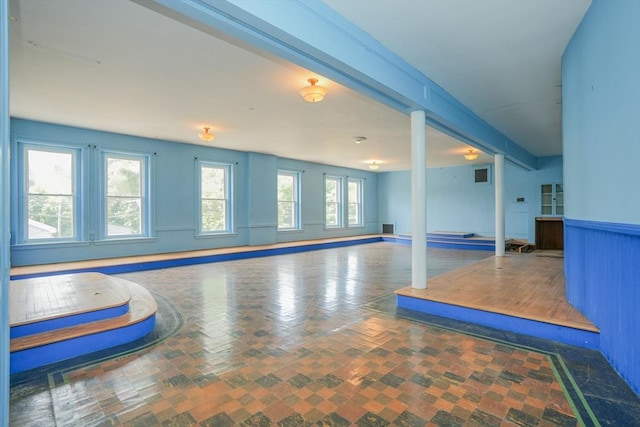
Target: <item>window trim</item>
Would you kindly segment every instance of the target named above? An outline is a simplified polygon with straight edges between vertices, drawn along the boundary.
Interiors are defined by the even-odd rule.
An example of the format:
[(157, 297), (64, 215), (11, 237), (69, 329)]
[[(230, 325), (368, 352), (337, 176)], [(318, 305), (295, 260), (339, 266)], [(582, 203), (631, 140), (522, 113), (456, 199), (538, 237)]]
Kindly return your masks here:
[[(301, 224), (301, 202), (300, 204), (301, 196), (301, 174), (299, 171), (283, 170), (277, 170), (277, 182), (281, 175), (292, 177), (294, 187), (293, 192), (294, 200), (290, 201), (294, 203), (294, 210), (293, 208), (294, 219), (292, 227), (281, 227), (278, 218), (277, 231), (298, 231), (302, 229)], [(279, 213), (279, 206), (280, 200), (277, 193), (276, 196), (276, 202), (278, 205), (278, 215)]]
[[(331, 175), (325, 174), (324, 179), (324, 227), (327, 229), (337, 229), (344, 228), (345, 221), (344, 220), (344, 180), (342, 176)], [(336, 197), (337, 209), (336, 218), (337, 216), (337, 224), (333, 225), (327, 223), (327, 181), (332, 180), (336, 181), (336, 185), (337, 193)]]
[[(196, 183), (196, 194), (197, 206), (196, 210), (197, 218), (197, 237), (210, 236), (229, 235), (234, 234), (234, 222), (233, 218), (234, 210), (233, 204), (234, 200), (233, 194), (234, 168), (232, 163), (221, 162), (201, 160), (197, 160), (198, 167), (196, 169), (197, 178)], [(208, 167), (224, 169), (225, 173), (225, 230), (203, 230), (202, 211), (202, 171), (203, 167)]]
[[(360, 178), (347, 178), (347, 190), (346, 194), (347, 198), (347, 227), (352, 228), (364, 227), (364, 212), (363, 208), (364, 198), (364, 179)], [(358, 201), (354, 203), (356, 203), (358, 207), (358, 223), (350, 223), (349, 218), (349, 208), (354, 202), (351, 201), (349, 197), (349, 184), (354, 183), (358, 184)]]
[[(19, 165), (18, 172), (18, 195), (20, 202), (16, 204), (18, 228), (17, 244), (32, 245), (53, 245), (74, 243), (82, 241), (84, 224), (82, 216), (82, 195), (81, 191), (82, 185), (82, 149), (77, 146), (65, 144), (17, 140)], [(28, 206), (29, 196), (29, 178), (28, 157), (27, 153), (29, 150), (71, 154), (72, 158), (72, 184), (73, 214), (73, 235), (69, 237), (60, 237), (29, 239), (29, 210)]]
[[(144, 239), (152, 237), (150, 232), (152, 223), (151, 212), (151, 193), (150, 189), (151, 175), (151, 155), (143, 153), (128, 152), (113, 150), (100, 150), (101, 178), (100, 217), (100, 227), (99, 240), (105, 241), (139, 239)], [(130, 234), (108, 235), (108, 214), (107, 210), (108, 206), (107, 183), (107, 163), (109, 158), (129, 160), (139, 160), (141, 163), (141, 170), (140, 174), (141, 182), (140, 196), (141, 202), (141, 214), (140, 233)]]

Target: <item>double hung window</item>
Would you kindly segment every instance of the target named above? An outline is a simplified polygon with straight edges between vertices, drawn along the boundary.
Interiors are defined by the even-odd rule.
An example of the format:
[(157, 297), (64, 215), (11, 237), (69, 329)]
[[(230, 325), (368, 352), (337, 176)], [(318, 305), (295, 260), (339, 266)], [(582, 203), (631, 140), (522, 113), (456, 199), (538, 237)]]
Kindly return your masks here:
[(77, 164), (79, 155), (77, 150), (58, 147), (28, 145), (24, 147), (24, 161), (23, 178), (25, 193), (23, 212), (27, 213), (23, 216), (24, 241), (40, 241), (48, 239), (59, 240), (77, 240), (77, 222), (78, 194), (77, 190), (78, 174)]
[(348, 226), (363, 226), (362, 203), (362, 193), (363, 181), (360, 179), (356, 179), (348, 178)]
[(300, 229), (299, 206), (299, 188), (300, 174), (297, 172), (279, 171), (277, 179), (277, 193), (278, 215), (278, 230), (293, 230)]
[(325, 176), (325, 227), (343, 227), (343, 214), (342, 191), (343, 182), (341, 177), (329, 176)]
[(231, 170), (231, 165), (203, 162), (200, 165), (200, 234), (225, 233), (231, 232), (231, 186), (230, 182)]
[(143, 156), (123, 154), (104, 153), (105, 181), (105, 208), (104, 212), (105, 222), (105, 237), (126, 237), (143, 236), (147, 234), (147, 178), (147, 158)]

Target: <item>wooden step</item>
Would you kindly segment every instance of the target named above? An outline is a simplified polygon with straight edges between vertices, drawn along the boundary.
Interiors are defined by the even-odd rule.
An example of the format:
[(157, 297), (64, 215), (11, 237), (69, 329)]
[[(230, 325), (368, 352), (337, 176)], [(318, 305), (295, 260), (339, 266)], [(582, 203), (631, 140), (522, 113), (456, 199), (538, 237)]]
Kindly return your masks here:
[(129, 310), (130, 294), (128, 281), (98, 273), (80, 273), (49, 276), (10, 281), (10, 338), (15, 338), (124, 315)]
[(128, 289), (130, 294), (129, 311), (125, 314), (118, 317), (111, 318), (35, 334), (18, 338), (11, 339), (10, 344), (10, 352), (15, 352), (43, 346), (76, 338), (126, 327), (143, 321), (156, 314), (157, 308), (156, 302), (152, 295), (143, 287), (132, 282), (127, 281)]

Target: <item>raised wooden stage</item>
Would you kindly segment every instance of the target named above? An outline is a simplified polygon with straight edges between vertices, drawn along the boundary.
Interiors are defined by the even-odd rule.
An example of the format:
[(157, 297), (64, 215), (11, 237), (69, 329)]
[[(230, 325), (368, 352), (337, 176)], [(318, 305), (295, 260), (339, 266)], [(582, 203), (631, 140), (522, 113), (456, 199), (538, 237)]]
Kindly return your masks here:
[(10, 281), (10, 372), (16, 373), (130, 342), (147, 334), (154, 328), (157, 305), (151, 294), (144, 288), (132, 282), (98, 273), (76, 273), (41, 277)]
[(452, 318), (510, 331), (517, 332), (589, 348), (598, 348), (600, 330), (566, 300), (562, 251), (536, 251), (528, 254), (508, 254), (503, 257), (490, 257), (476, 263), (428, 279), (427, 289), (402, 288), (396, 291), (399, 307)]

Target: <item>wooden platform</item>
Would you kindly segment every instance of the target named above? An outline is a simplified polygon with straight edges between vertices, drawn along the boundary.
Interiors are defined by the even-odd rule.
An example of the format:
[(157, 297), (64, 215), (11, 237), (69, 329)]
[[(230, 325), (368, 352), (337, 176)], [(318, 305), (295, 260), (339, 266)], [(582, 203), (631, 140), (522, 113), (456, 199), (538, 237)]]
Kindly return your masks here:
[[(495, 238), (491, 237), (478, 236), (471, 232), (445, 231), (435, 231), (426, 233), (426, 243), (429, 248), (455, 249), (472, 250), (495, 251)], [(398, 234), (395, 238), (398, 243), (411, 243), (412, 238), (412, 234)], [(509, 244), (510, 239), (507, 239), (505, 244)]]
[(152, 295), (144, 288), (132, 282), (98, 273), (77, 273), (34, 278), (10, 281), (10, 346), (12, 374), (133, 341), (149, 333), (155, 325), (156, 303)]
[[(558, 335), (541, 337), (559, 340), (562, 334), (576, 334), (580, 338), (572, 339), (568, 343), (590, 347), (593, 343), (581, 342), (585, 339), (593, 341), (599, 332), (598, 328), (567, 302), (565, 294), (565, 284), (561, 252), (536, 251), (528, 254), (508, 254), (504, 257), (491, 257), (471, 265), (428, 279), (427, 288), (423, 290), (406, 287), (395, 292), (398, 297), (398, 306), (411, 309), (485, 324), (489, 326), (510, 330), (505, 322), (518, 323), (517, 332), (530, 333), (537, 336), (536, 329), (548, 328)], [(582, 335), (579, 331), (584, 331), (587, 335)]]
[(12, 279), (19, 279), (64, 273), (93, 271), (108, 274), (113, 274), (204, 263), (299, 252), (383, 241), (383, 235), (359, 235), (355, 236), (308, 240), (264, 245), (229, 247), (166, 253), (80, 261), (12, 267), (10, 273)]
[(129, 303), (131, 296), (127, 282), (96, 273), (84, 273), (59, 276), (47, 276), (38, 278), (16, 281), (10, 281), (10, 327), (31, 324), (112, 307), (122, 306)]

